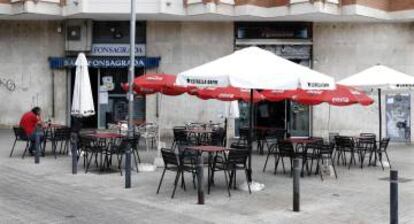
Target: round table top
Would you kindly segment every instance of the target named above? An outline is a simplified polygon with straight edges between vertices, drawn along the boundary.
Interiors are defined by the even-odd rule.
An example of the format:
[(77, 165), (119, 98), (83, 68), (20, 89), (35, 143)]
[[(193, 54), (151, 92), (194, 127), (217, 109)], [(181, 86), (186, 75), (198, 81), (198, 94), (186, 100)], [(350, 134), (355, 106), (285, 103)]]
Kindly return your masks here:
[(122, 138), (126, 136), (118, 133), (90, 133), (85, 135), (88, 135), (86, 136), (97, 138), (105, 139)]
[(201, 134), (206, 133), (210, 133), (214, 132), (213, 130), (201, 129), (187, 129), (184, 131), (192, 133), (199, 133)]
[(188, 147), (189, 149), (196, 150), (202, 152), (220, 152), (230, 150), (224, 147), (218, 146), (211, 146), (207, 145), (205, 146), (194, 146)]

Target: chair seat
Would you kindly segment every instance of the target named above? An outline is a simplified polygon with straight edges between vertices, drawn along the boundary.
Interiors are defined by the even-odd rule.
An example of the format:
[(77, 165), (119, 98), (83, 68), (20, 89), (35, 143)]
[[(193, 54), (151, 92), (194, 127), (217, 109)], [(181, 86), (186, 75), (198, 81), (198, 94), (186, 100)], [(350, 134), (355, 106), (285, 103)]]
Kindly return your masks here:
[(216, 163), (215, 168), (219, 170), (244, 170), (245, 168), (245, 166), (240, 164), (236, 164), (222, 163)]

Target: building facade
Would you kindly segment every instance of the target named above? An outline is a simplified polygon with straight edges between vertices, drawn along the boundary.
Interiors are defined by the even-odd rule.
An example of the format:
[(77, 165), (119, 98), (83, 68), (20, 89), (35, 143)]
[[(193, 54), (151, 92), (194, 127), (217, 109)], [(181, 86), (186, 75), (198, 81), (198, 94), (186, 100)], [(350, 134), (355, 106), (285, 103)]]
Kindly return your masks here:
[[(146, 73), (161, 72), (174, 74), (225, 55), (246, 46), (256, 45), (269, 50), (288, 59), (332, 76), (339, 80), (376, 64), (380, 63), (414, 76), (414, 63), (410, 60), (414, 55), (414, 0), (137, 0), (137, 43), (136, 76)], [(43, 108), (45, 118), (64, 123), (70, 123), (69, 111), (74, 75), (73, 63), (77, 53), (85, 51), (90, 61), (90, 73), (98, 114), (86, 122), (88, 126), (104, 128), (108, 122), (114, 122), (125, 118), (126, 108), (125, 94), (120, 90), (119, 83), (126, 81), (129, 49), (129, 0), (0, 0), (0, 98), (3, 104), (0, 108), (0, 126), (10, 126), (16, 124), (21, 114), (37, 104)], [(273, 125), (287, 128), (294, 136), (327, 136), (330, 131), (353, 135), (360, 132), (377, 132), (378, 122), (376, 104), (368, 107), (354, 106), (340, 108), (321, 105), (312, 108), (290, 102), (262, 103), (256, 106), (256, 121), (258, 125)], [(154, 95), (145, 97), (137, 97), (134, 118), (138, 121), (155, 121), (161, 123), (165, 134), (169, 134), (170, 127), (192, 121), (223, 121), (223, 103), (212, 100), (203, 101), (187, 95), (176, 97)], [(410, 108), (412, 101), (409, 92), (405, 94), (384, 94), (384, 110), (388, 115), (383, 117), (383, 133), (387, 133), (396, 140), (414, 139), (410, 133), (412, 112)], [(242, 115), (237, 125), (243, 125), (246, 119), (245, 104), (240, 104)], [(371, 95), (376, 98), (375, 90)]]

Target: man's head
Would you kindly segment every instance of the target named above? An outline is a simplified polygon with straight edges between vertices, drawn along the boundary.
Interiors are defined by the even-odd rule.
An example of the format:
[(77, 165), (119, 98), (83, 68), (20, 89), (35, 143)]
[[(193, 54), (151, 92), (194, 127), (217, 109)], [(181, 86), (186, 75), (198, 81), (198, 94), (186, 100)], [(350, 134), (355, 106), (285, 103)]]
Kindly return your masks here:
[(38, 116), (40, 116), (41, 112), (41, 111), (40, 107), (34, 107), (31, 111)]

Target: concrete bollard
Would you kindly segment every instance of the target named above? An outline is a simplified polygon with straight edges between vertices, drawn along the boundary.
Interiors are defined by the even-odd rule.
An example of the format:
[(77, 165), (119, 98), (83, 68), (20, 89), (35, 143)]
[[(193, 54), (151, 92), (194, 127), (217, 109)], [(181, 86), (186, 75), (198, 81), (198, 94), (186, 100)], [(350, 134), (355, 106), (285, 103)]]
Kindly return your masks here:
[(300, 178), (300, 173), (299, 162), (299, 158), (298, 160), (297, 158), (293, 160), (293, 211), (295, 212), (299, 212), (300, 210), (300, 182), (299, 184)]
[(72, 174), (77, 174), (77, 158), (78, 154), (77, 149), (77, 143), (78, 141), (77, 134), (73, 133), (71, 138), (72, 140), (71, 148), (72, 160)]
[(390, 224), (398, 224), (398, 171), (396, 170), (391, 170), (390, 173)]
[(131, 188), (131, 146), (129, 143), (128, 146), (127, 150), (125, 154), (125, 188)]
[(200, 154), (198, 157), (197, 167), (197, 171), (198, 175), (197, 174), (198, 180), (197, 184), (198, 190), (198, 204), (204, 205), (203, 204), (205, 203), (204, 186), (201, 184), (204, 177), (203, 176), (203, 164), (204, 164), (202, 155)]

